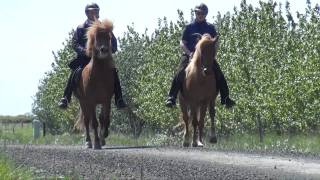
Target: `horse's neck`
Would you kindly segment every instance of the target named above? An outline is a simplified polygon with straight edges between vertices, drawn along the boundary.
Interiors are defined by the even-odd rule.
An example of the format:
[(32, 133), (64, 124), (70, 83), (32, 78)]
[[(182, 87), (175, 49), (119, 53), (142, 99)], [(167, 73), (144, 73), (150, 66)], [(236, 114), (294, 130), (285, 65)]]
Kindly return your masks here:
[(103, 74), (106, 74), (112, 71), (110, 70), (115, 67), (112, 59), (110, 60), (111, 59), (105, 60), (99, 59), (95, 59), (95, 57), (92, 57), (91, 61), (89, 62), (92, 63), (91, 72), (91, 76), (96, 76), (96, 75), (100, 76), (102, 75), (103, 77)]
[(198, 69), (201, 68), (202, 64), (201, 63), (201, 52), (197, 50), (196, 50), (192, 58), (191, 62), (193, 65), (194, 66)]
[(109, 69), (114, 67), (114, 63), (112, 57), (104, 59), (99, 59), (95, 57), (91, 57), (93, 58), (91, 59), (93, 67), (91, 68), (98, 70), (98, 71), (101, 70)]

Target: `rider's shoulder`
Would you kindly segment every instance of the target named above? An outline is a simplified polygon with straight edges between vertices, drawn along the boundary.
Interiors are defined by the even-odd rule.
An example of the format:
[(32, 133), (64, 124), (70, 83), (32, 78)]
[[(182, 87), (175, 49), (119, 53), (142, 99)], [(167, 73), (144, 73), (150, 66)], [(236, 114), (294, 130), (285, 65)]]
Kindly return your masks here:
[(207, 22), (207, 25), (211, 27), (215, 27), (215, 25), (213, 23)]
[(86, 21), (82, 23), (77, 26), (77, 29), (85, 29), (89, 27), (90, 26), (88, 21), (86, 19)]
[(188, 27), (196, 25), (196, 22), (194, 20), (186, 24), (186, 27)]
[(77, 29), (84, 29), (85, 27), (85, 23), (81, 23), (83, 24), (79, 24), (77, 27)]
[(197, 26), (196, 25), (194, 21), (190, 22), (185, 25), (185, 29), (191, 29), (195, 27), (193, 26)]

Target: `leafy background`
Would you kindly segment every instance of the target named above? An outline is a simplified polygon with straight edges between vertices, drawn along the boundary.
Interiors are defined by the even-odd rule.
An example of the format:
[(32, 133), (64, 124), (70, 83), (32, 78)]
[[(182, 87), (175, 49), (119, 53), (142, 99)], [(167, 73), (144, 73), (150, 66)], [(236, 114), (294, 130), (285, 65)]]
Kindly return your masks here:
[[(259, 128), (266, 132), (274, 131), (280, 134), (290, 132), (314, 132), (319, 130), (320, 118), (320, 57), (320, 9), (318, 4), (313, 8), (308, 0), (305, 12), (292, 15), (290, 11), (290, 3), (285, 4), (284, 8), (279, 5), (275, 1), (261, 2), (258, 7), (254, 7), (243, 0), (239, 9), (235, 8), (232, 13), (218, 14), (214, 17), (207, 17), (207, 21), (215, 23), (220, 35), (219, 42), (218, 60), (229, 84), (231, 95), (237, 102), (236, 108), (227, 111), (217, 100), (217, 120), (218, 134), (230, 134), (238, 132), (255, 132)], [(131, 133), (138, 136), (142, 131), (166, 132), (179, 122), (179, 108), (173, 109), (166, 108), (164, 104), (172, 79), (180, 60), (181, 51), (178, 45), (183, 29), (188, 22), (184, 17), (184, 13), (178, 10), (178, 20), (174, 22), (168, 22), (166, 17), (158, 20), (158, 27), (150, 36), (147, 30), (143, 33), (138, 33), (133, 26), (128, 26), (127, 32), (123, 36), (118, 38), (121, 50), (115, 54), (115, 59), (118, 69), (125, 98), (129, 105), (127, 110), (122, 111), (112, 110), (112, 129), (120, 132)], [(67, 111), (58, 110), (57, 103), (62, 96), (64, 86), (70, 72), (66, 64), (76, 55), (71, 47), (71, 31), (61, 50), (53, 54), (55, 60), (52, 64), (52, 70), (44, 74), (37, 92), (34, 97), (33, 114), (46, 123), (51, 133), (55, 134), (72, 131), (79, 107), (75, 97)]]

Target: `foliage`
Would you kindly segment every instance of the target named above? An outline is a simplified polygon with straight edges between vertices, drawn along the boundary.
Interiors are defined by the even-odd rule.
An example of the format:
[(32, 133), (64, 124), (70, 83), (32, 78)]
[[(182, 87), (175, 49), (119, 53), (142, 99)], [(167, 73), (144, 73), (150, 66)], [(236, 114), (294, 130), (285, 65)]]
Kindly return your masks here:
[(34, 117), (32, 116), (34, 115), (28, 114), (22, 114), (24, 115), (8, 116), (0, 115), (0, 122), (3, 123), (28, 123), (32, 121)]
[(0, 175), (1, 179), (15, 179), (20, 180), (24, 179), (25, 180), (29, 179), (33, 179), (31, 171), (27, 170), (26, 168), (16, 167), (15, 167), (13, 162), (11, 162), (5, 154), (1, 153), (0, 156)]
[(30, 143), (33, 139), (33, 134), (32, 123), (21, 124), (11, 123), (7, 123), (0, 127), (0, 138), (1, 140), (5, 140), (12, 143), (20, 143), (25, 144)]
[[(213, 20), (220, 34), (219, 43), (218, 60), (229, 84), (231, 95), (237, 102), (236, 107), (229, 112), (217, 102), (217, 124), (219, 133), (228, 134), (232, 132), (256, 132), (257, 122), (261, 122), (265, 131), (289, 132), (304, 131), (318, 131), (320, 122), (319, 102), (320, 86), (320, 65), (319, 61), (320, 47), (320, 19), (319, 6), (312, 8), (308, 0), (304, 14), (298, 13), (296, 17), (291, 14), (289, 2), (283, 8), (274, 1), (260, 2), (259, 7), (254, 7), (243, 0), (239, 9), (235, 8), (233, 13), (219, 14)], [(112, 114), (113, 119), (112, 124), (113, 129), (128, 131), (134, 127), (143, 126), (154, 131), (166, 131), (179, 121), (179, 109), (168, 109), (163, 106), (172, 79), (180, 60), (181, 51), (178, 45), (181, 37), (181, 33), (186, 23), (182, 12), (178, 11), (179, 19), (175, 22), (168, 22), (167, 18), (159, 19), (158, 27), (150, 36), (147, 32), (140, 34), (135, 31), (134, 27), (128, 26), (128, 30), (123, 37), (119, 38), (120, 50), (115, 57), (124, 93), (130, 107), (128, 111), (116, 111)], [(77, 112), (77, 103), (73, 103), (71, 108), (67, 111), (60, 111), (55, 105), (61, 96), (69, 71), (66, 66), (67, 62), (75, 55), (70, 46), (70, 40), (66, 41), (65, 48), (56, 53), (52, 71), (46, 73), (39, 86), (39, 90), (35, 97), (33, 112), (42, 120), (47, 121), (52, 132), (71, 131)], [(208, 16), (208, 21), (213, 21)]]
[(221, 36), (220, 49), (218, 56), (227, 78), (231, 86), (231, 92), (236, 97), (238, 105), (236, 109), (231, 113), (219, 108), (218, 119), (225, 122), (224, 128), (251, 131), (255, 130), (255, 121), (260, 118), (267, 130), (277, 130), (278, 132), (289, 131), (301, 131), (316, 130), (319, 126), (319, 112), (320, 102), (318, 98), (320, 91), (320, 77), (319, 50), (320, 42), (319, 31), (320, 21), (319, 7), (312, 9), (309, 3), (305, 14), (297, 14), (297, 22), (295, 22), (290, 12), (290, 7), (288, 2), (285, 7), (287, 20), (285, 18), (281, 9), (275, 2), (271, 1), (266, 3), (260, 2), (260, 8), (254, 8), (242, 1), (240, 10), (235, 9), (233, 15), (218, 16), (218, 25)]
[(52, 71), (46, 72), (44, 77), (41, 81), (36, 94), (34, 98), (33, 108), (33, 112), (37, 117), (41, 121), (45, 122), (50, 132), (54, 134), (72, 130), (78, 108), (77, 107), (78, 103), (71, 103), (71, 107), (65, 111), (59, 110), (56, 104), (62, 96), (64, 87), (66, 83), (70, 72), (67, 65), (75, 56), (75, 54), (71, 47), (73, 30), (69, 35), (69, 37), (64, 44), (64, 48), (58, 51), (57, 54), (53, 53), (54, 57), (54, 61), (52, 64)]
[(171, 112), (171, 110), (165, 109), (163, 103), (166, 97), (172, 77), (179, 62), (180, 50), (178, 45), (182, 29), (185, 24), (182, 12), (179, 11), (179, 21), (176, 23), (168, 23), (166, 18), (158, 20), (158, 29), (149, 37), (146, 33), (140, 36), (132, 27), (128, 27), (128, 33), (120, 40), (121, 50), (116, 56), (121, 77), (124, 88), (125, 93), (129, 99), (130, 104), (135, 108), (135, 114), (143, 119), (154, 129), (160, 129), (168, 127), (177, 121), (178, 115), (176, 111)]

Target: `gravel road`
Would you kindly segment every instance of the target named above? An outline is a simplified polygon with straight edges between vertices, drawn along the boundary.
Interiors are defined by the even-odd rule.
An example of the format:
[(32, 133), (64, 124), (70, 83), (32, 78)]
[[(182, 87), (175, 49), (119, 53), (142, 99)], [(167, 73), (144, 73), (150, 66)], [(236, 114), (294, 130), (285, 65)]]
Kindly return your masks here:
[(101, 150), (91, 150), (85, 149), (81, 146), (64, 146), (42, 145), (2, 145), (0, 147), (0, 151), (6, 154), (19, 165), (30, 167), (37, 177), (60, 176), (69, 176), (81, 179), (251, 179), (320, 179), (320, 160), (300, 157), (282, 157), (275, 155), (263, 155), (243, 153), (212, 151), (205, 148), (174, 148), (152, 147), (132, 147), (110, 146), (105, 147)]

